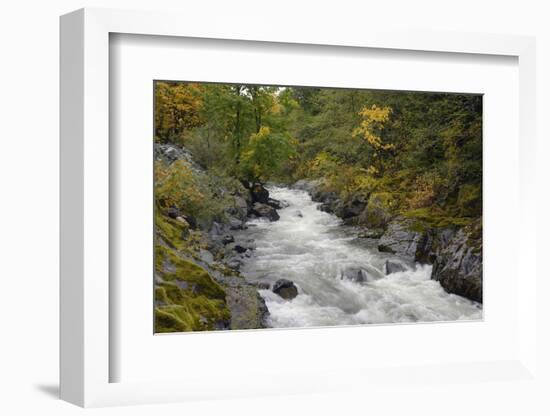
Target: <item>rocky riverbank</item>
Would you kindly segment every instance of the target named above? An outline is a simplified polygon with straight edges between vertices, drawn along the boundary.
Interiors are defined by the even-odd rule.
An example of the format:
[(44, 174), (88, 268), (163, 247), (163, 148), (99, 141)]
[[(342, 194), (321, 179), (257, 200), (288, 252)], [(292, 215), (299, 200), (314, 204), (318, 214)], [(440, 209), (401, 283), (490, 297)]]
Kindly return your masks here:
[(320, 209), (334, 214), (341, 218), (345, 224), (354, 225), (364, 229), (358, 236), (375, 240), (379, 251), (395, 254), (408, 261), (433, 265), (431, 279), (438, 281), (447, 292), (456, 294), (481, 303), (482, 299), (482, 224), (480, 218), (464, 226), (447, 226), (435, 227), (420, 219), (408, 218), (398, 214), (391, 204), (391, 199), (384, 194), (371, 194), (368, 199), (354, 196), (346, 200), (340, 199), (336, 193), (324, 190), (322, 181), (300, 180), (293, 187), (307, 191), (315, 202), (321, 202)]
[[(166, 202), (158, 191), (155, 221), (155, 332), (175, 332), (205, 330), (250, 329), (264, 328), (268, 325), (269, 313), (264, 297), (258, 290), (267, 290), (283, 302), (291, 300), (300, 293), (293, 281), (282, 278), (271, 284), (248, 280), (241, 272), (241, 268), (253, 255), (256, 245), (247, 229), (250, 219), (261, 218), (270, 222), (279, 221), (280, 217), (278, 211), (288, 206), (284, 200), (275, 200), (262, 184), (236, 181), (223, 182), (212, 173), (195, 163), (189, 151), (180, 146), (156, 144), (155, 149), (155, 161), (168, 169), (184, 171), (185, 175), (177, 180), (193, 180), (185, 183), (186, 189), (208, 195), (203, 210), (190, 211)], [(463, 227), (434, 227), (423, 221), (396, 214), (387, 195), (375, 194), (366, 199), (355, 196), (343, 201), (335, 192), (325, 192), (322, 182), (301, 180), (294, 187), (308, 192), (314, 201), (320, 202), (320, 209), (340, 217), (346, 224), (355, 226), (360, 230), (359, 237), (374, 241), (380, 252), (391, 253), (403, 259), (404, 263), (388, 260), (384, 266), (386, 274), (402, 271), (405, 264), (432, 264), (431, 279), (439, 281), (445, 290), (482, 303), (481, 219)], [(355, 281), (369, 281), (373, 278), (364, 270), (348, 268), (343, 278)], [(296, 216), (302, 218), (302, 213), (297, 211)]]
[(157, 203), (155, 226), (155, 332), (174, 332), (204, 330), (247, 329), (264, 328), (269, 313), (256, 285), (248, 282), (239, 272), (240, 266), (255, 248), (253, 240), (236, 240), (235, 231), (245, 229), (248, 218), (266, 217), (269, 221), (278, 221), (277, 209), (281, 209), (282, 203), (271, 198), (263, 185), (256, 183), (233, 183), (229, 186), (217, 184), (215, 178), (194, 162), (192, 156), (185, 148), (173, 145), (155, 144), (155, 160), (168, 167), (177, 162), (182, 165), (182, 169), (189, 169), (193, 176), (210, 188), (213, 197), (212, 204), (221, 203), (224, 211), (211, 219), (206, 216), (195, 217), (173, 206), (163, 206)]

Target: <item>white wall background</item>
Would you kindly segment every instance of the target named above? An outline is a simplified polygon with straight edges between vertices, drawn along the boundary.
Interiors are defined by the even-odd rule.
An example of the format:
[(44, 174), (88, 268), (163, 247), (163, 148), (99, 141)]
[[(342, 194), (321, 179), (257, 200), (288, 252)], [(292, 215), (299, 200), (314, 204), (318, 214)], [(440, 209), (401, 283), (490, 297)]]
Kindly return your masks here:
[[(307, 31), (308, 24), (324, 24), (328, 33), (346, 25), (390, 24), (405, 27), (430, 27), (434, 29), (536, 35), (538, 43), (539, 218), (539, 267), (546, 256), (548, 227), (548, 166), (550, 129), (546, 119), (550, 114), (550, 103), (546, 97), (550, 91), (550, 32), (545, 1), (465, 0), (458, 1), (398, 0), (326, 1), (305, 2), (280, 0), (267, 2), (238, 0), (215, 1), (205, 0), (90, 0), (86, 1), (52, 0), (8, 0), (3, 2), (0, 14), (0, 36), (2, 59), (0, 66), (2, 86), (0, 93), (0, 176), (2, 195), (0, 206), (0, 315), (2, 332), (0, 343), (0, 413), (5, 415), (40, 414), (73, 415), (83, 410), (57, 400), (58, 354), (58, 161), (58, 16), (81, 7), (103, 7), (176, 10), (186, 12), (190, 19), (206, 19), (213, 14), (225, 16), (237, 25), (252, 18), (279, 22), (282, 31), (287, 25), (298, 25)], [(547, 414), (549, 407), (543, 392), (529, 387), (499, 383), (480, 386), (434, 386), (429, 394), (419, 389), (388, 388), (385, 394), (374, 397), (366, 390), (362, 396), (340, 393), (331, 395), (243, 400), (93, 410), (97, 415), (143, 415), (159, 412), (195, 415), (232, 414), (246, 415), (315, 414), (436, 414), (455, 415), (471, 414), (530, 415)], [(541, 353), (541, 365), (548, 366), (549, 331), (540, 331), (544, 349)], [(549, 307), (542, 303), (540, 309), (547, 329)], [(537, 289), (548, 294), (550, 285), (544, 281)]]

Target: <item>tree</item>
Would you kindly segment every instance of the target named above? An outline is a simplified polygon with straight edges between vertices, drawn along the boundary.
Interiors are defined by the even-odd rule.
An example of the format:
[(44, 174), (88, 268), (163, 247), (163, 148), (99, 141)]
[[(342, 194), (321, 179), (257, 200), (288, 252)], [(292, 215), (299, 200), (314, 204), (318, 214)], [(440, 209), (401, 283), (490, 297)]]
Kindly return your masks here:
[(200, 96), (201, 92), (200, 84), (190, 83), (164, 82), (159, 81), (155, 83), (155, 140), (162, 142), (170, 142), (183, 141), (183, 136), (185, 132), (201, 125), (203, 121), (200, 116), (202, 101)]
[(377, 172), (383, 172), (383, 163), (382, 156), (386, 156), (387, 152), (392, 150), (396, 147), (390, 143), (385, 143), (382, 138), (382, 132), (389, 119), (392, 109), (389, 107), (379, 107), (375, 105), (369, 107), (364, 107), (359, 113), (362, 118), (360, 126), (353, 130), (352, 137), (361, 137), (366, 141), (373, 151), (371, 165)]
[(262, 126), (258, 132), (251, 135), (246, 149), (243, 154), (241, 171), (242, 171), (246, 179), (256, 182), (259, 181), (263, 182), (273, 177), (278, 173), (282, 163), (293, 154), (294, 150), (293, 141), (288, 134), (274, 132), (268, 127)]

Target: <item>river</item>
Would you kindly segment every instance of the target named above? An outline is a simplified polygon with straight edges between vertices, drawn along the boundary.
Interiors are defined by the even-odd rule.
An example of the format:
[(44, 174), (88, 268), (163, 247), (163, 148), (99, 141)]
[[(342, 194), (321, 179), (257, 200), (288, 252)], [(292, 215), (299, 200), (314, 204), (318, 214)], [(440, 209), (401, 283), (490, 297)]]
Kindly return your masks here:
[[(254, 239), (256, 248), (241, 267), (241, 272), (249, 281), (270, 283), (271, 287), (277, 280), (283, 278), (293, 281), (298, 288), (299, 295), (288, 302), (269, 290), (259, 290), (270, 312), (268, 326), (273, 327), (300, 327), (387, 323), (468, 320), (482, 319), (482, 305), (456, 295), (446, 293), (438, 282), (430, 279), (431, 266), (409, 263), (390, 254), (378, 252), (374, 241), (357, 237), (358, 228), (343, 225), (337, 216), (318, 210), (318, 203), (313, 202), (307, 192), (283, 187), (270, 187), (270, 197), (289, 203), (287, 207), (279, 210), (280, 221), (270, 222), (264, 219), (255, 219), (248, 222), (248, 229), (241, 232), (238, 238)], [(387, 259), (400, 263), (407, 270), (386, 275), (384, 266)], [(345, 277), (346, 271), (359, 269), (367, 276), (366, 281), (357, 282)]]

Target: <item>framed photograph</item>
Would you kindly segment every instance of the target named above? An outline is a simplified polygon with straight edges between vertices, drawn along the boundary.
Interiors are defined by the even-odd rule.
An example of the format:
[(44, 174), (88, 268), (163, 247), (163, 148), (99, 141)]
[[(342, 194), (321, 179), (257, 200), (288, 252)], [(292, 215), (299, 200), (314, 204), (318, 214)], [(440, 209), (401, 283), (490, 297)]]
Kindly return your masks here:
[(518, 36), (416, 32), (346, 31), (328, 38), (320, 28), (304, 33), (267, 26), (236, 36), (229, 23), (208, 27), (172, 14), (85, 9), (61, 17), (61, 398), (81, 406), (94, 406), (322, 392), (399, 382), (407, 384), (530, 380), (536, 384), (536, 277), (534, 257), (535, 226), (532, 176), (534, 171), (535, 59), (534, 39)]

